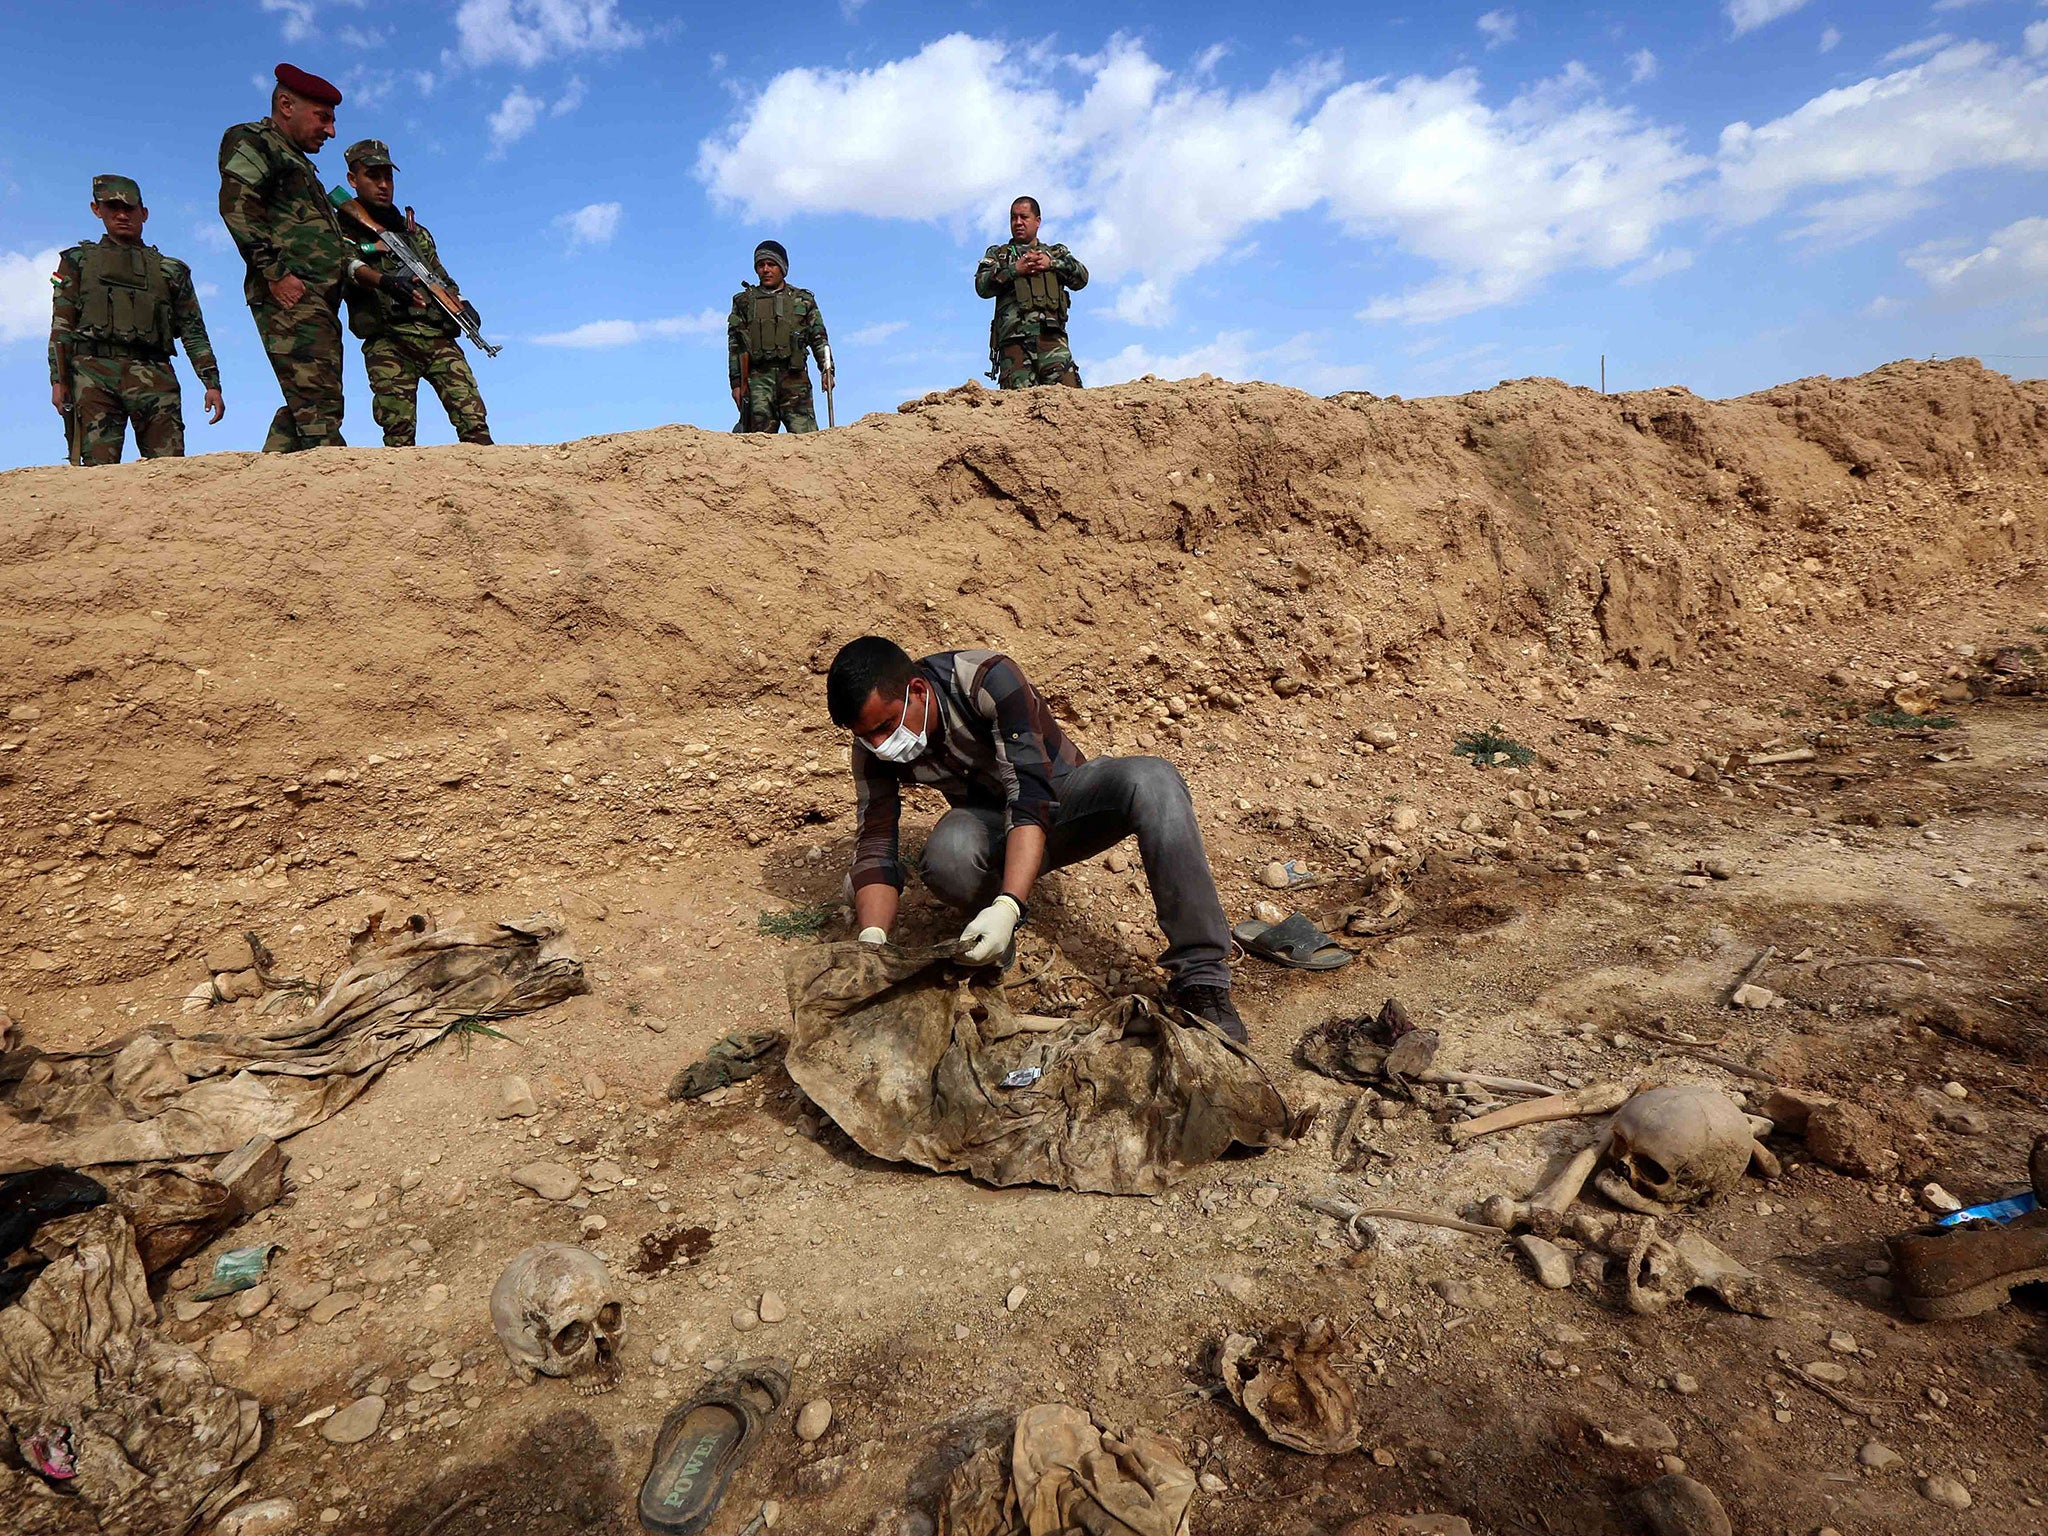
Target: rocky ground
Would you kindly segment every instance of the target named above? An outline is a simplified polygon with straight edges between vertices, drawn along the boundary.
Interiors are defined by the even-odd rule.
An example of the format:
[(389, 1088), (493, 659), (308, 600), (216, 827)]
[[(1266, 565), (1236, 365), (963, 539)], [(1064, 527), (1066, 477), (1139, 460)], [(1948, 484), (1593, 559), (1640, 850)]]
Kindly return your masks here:
[[(1152, 475), (1161, 494), (1080, 527), (1047, 423), (957, 398), (796, 446), (673, 433), (509, 453), (499, 513), (482, 511), (469, 449), (430, 450), (396, 511), (382, 454), (123, 468), (90, 514), (60, 471), (7, 476), (6, 590), (29, 616), (0, 743), (13, 929), (0, 942), (0, 999), (38, 1045), (100, 1044), (155, 1020), (184, 1030), (265, 1019), (277, 996), (180, 1011), (221, 946), (256, 931), (288, 974), (332, 977), (365, 915), (560, 913), (593, 978), (591, 995), (409, 1058), (337, 1118), (290, 1141), (290, 1193), (217, 1244), (281, 1243), (264, 1288), (201, 1305), (188, 1263), (164, 1291), (165, 1328), (267, 1406), (252, 1495), (291, 1498), (307, 1530), (632, 1530), (630, 1504), (663, 1412), (721, 1362), (759, 1351), (795, 1362), (795, 1401), (712, 1529), (727, 1536), (773, 1500), (779, 1531), (923, 1530), (948, 1470), (1026, 1404), (1062, 1400), (1170, 1435), (1202, 1476), (1197, 1532), (1331, 1536), (1359, 1517), (1437, 1513), (1497, 1533), (1635, 1530), (1630, 1491), (1678, 1470), (1711, 1487), (1743, 1532), (2048, 1530), (2048, 1300), (2032, 1295), (1969, 1323), (1912, 1324), (1893, 1298), (1881, 1244), (1940, 1201), (2010, 1194), (2048, 1117), (2048, 720), (2028, 686), (2046, 643), (2039, 389), (1900, 364), (1900, 372), (1727, 404), (1521, 386), (1459, 402), (1314, 402), (1280, 391), (1138, 385), (1052, 406), (1100, 459), (1065, 474)], [(759, 917), (835, 900), (848, 849), (843, 744), (822, 720), (817, 655), (867, 626), (933, 646), (996, 639), (1045, 679), (1088, 751), (1160, 751), (1187, 771), (1234, 920), (1264, 899), (1323, 913), (1406, 898), (1345, 970), (1314, 977), (1239, 964), (1255, 1053), (1291, 1101), (1324, 1111), (1300, 1144), (1207, 1168), (1153, 1201), (982, 1186), (866, 1158), (775, 1070), (699, 1102), (670, 1103), (669, 1078), (725, 1032), (784, 1020), (781, 940)], [(1339, 1172), (1332, 1143), (1359, 1094), (1296, 1061), (1303, 1031), (1392, 998), (1444, 1038), (1439, 1065), (1558, 1083), (1711, 1082), (1759, 1107), (1773, 1082), (1853, 1101), (1871, 1116), (1855, 1156), (1776, 1138), (1785, 1171), (1684, 1221), (1783, 1289), (1781, 1316), (1756, 1320), (1699, 1300), (1644, 1318), (1583, 1279), (1552, 1291), (1504, 1241), (1389, 1221), (1363, 1252), (1304, 1198), (1451, 1212), (1535, 1188), (1588, 1133), (1579, 1121), (1448, 1144), (1471, 1103), (1436, 1090), (1368, 1106), (1370, 1154)], [(511, 1254), (542, 1239), (588, 1245), (626, 1295), (624, 1375), (608, 1395), (513, 1380), (489, 1326), (488, 1291)], [(1274, 1448), (1214, 1386), (1221, 1337), (1327, 1316), (1365, 1411), (1364, 1449), (1327, 1459)], [(1026, 945), (1118, 990), (1157, 984), (1143, 873), (1116, 853), (1049, 879)], [(580, 496), (629, 495), (719, 521), (671, 580)], [(299, 520), (302, 560), (260, 516), (288, 477), (374, 522)], [(1479, 768), (1453, 746), (1491, 726), (1535, 756)], [(1602, 491), (1570, 489), (1618, 432), (1649, 460), (1606, 459)], [(1003, 541), (967, 551), (974, 498), (1008, 518)], [(908, 934), (939, 936), (953, 920), (913, 889)], [(935, 436), (949, 446), (915, 476), (879, 483)], [(1268, 867), (1289, 860), (1327, 883), (1276, 891)], [(823, 1433), (798, 1439), (795, 1407), (829, 1401)], [(947, 540), (975, 576), (936, 581)], [(1729, 995), (1767, 945), (1752, 1004)], [(1705, 479), (1643, 489), (1682, 460)]]

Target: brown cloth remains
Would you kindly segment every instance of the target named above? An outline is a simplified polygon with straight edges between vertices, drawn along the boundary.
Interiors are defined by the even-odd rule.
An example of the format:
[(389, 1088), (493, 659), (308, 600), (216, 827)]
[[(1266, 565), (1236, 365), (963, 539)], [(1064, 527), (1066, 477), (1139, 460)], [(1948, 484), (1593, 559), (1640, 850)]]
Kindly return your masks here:
[(953, 1473), (946, 1486), (938, 1536), (1189, 1536), (1189, 1512), (1198, 1484), (1171, 1441), (1151, 1429), (1138, 1428), (1125, 1435), (1098, 1426), (1080, 1408), (1046, 1403), (1026, 1409), (1018, 1417), (1007, 1456), (1001, 1447), (984, 1447)]
[(149, 1536), (204, 1528), (246, 1489), (238, 1474), (262, 1446), (261, 1404), (254, 1398), (218, 1384), (200, 1356), (154, 1333), (155, 1312), (128, 1218), (112, 1204), (47, 1224), (32, 1241), (49, 1262), (16, 1303), (0, 1311), (0, 1413), (20, 1458), (0, 1458), (0, 1507), (9, 1536)]
[(958, 945), (913, 950), (854, 941), (811, 947), (791, 957), (787, 974), (793, 1023), (785, 1065), (790, 1077), (857, 1143), (873, 1156), (971, 1175), (997, 1186), (1035, 1183), (1089, 1192), (1151, 1196), (1171, 1186), (1187, 1169), (1219, 1158), (1232, 1143), (1263, 1149), (1301, 1134), (1314, 1112), (1296, 1119), (1259, 1064), (1216, 1029), (1183, 1013), (1128, 996), (1072, 1019), (1013, 1014), (992, 970), (957, 966)]
[(589, 990), (582, 963), (563, 946), (557, 921), (538, 917), (413, 934), (350, 965), (310, 1013), (252, 1034), (210, 1033), (167, 1039), (147, 1030), (91, 1051), (40, 1053), (12, 1084), (0, 1082), (0, 1174), (53, 1165), (76, 1168), (185, 1159), (229, 1152), (256, 1135), (280, 1140), (331, 1117), (367, 1089), (392, 1061), (433, 1043), (458, 1024), (528, 1013)]

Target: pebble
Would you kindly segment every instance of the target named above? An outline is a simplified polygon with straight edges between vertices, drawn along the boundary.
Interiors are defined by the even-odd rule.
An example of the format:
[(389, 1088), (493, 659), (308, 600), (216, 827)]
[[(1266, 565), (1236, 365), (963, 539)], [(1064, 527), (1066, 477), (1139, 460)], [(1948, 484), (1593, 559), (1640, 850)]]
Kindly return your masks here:
[(1848, 1380), (1849, 1373), (1847, 1367), (1836, 1361), (1822, 1360), (1807, 1363), (1803, 1368), (1806, 1375), (1816, 1380), (1833, 1385), (1840, 1385)]
[(1417, 808), (1410, 806), (1398, 806), (1390, 813), (1389, 824), (1394, 832), (1414, 831), (1421, 824), (1422, 814)]
[(1433, 1282), (1432, 1287), (1439, 1296), (1450, 1305), (1464, 1311), (1478, 1311), (1490, 1308), (1494, 1303), (1494, 1298), (1481, 1288), (1465, 1280), (1445, 1278)]
[(811, 1400), (803, 1405), (796, 1418), (795, 1431), (799, 1439), (807, 1443), (815, 1443), (827, 1433), (833, 1420), (833, 1406), (828, 1399), (820, 1398)]
[(1969, 1090), (1958, 1081), (1949, 1081), (1944, 1084), (1942, 1091), (1947, 1097), (1957, 1100), (1963, 1100), (1969, 1098)]
[(1681, 1395), (1695, 1395), (1700, 1389), (1700, 1382), (1689, 1373), (1675, 1373), (1671, 1380), (1671, 1384), (1674, 1391)]
[(1017, 1311), (1028, 1296), (1029, 1290), (1027, 1286), (1020, 1284), (1011, 1289), (1006, 1296), (1004, 1302), (1006, 1310), (1013, 1312)]
[(181, 1299), (174, 1303), (173, 1311), (178, 1321), (187, 1323), (195, 1321), (206, 1314), (211, 1309), (212, 1301), (201, 1301), (189, 1299)]
[(777, 1524), (781, 1511), (780, 1502), (772, 1499), (763, 1502), (760, 1511), (760, 1516), (763, 1526), (771, 1529)]
[(1360, 733), (1360, 738), (1377, 748), (1390, 748), (1398, 745), (1401, 739), (1399, 729), (1390, 723), (1382, 722), (1373, 724)]
[(1943, 1213), (1955, 1212), (1962, 1208), (1961, 1201), (1939, 1184), (1930, 1182), (1921, 1188), (1919, 1195), (1922, 1204), (1932, 1211)]
[(1522, 1234), (1515, 1239), (1516, 1245), (1530, 1262), (1540, 1285), (1547, 1289), (1559, 1290), (1568, 1289), (1572, 1281), (1572, 1268), (1570, 1258), (1558, 1246), (1534, 1234)]
[(1853, 1335), (1843, 1330), (1833, 1330), (1828, 1334), (1826, 1342), (1828, 1349), (1833, 1352), (1852, 1355), (1859, 1352), (1859, 1344)]
[(768, 1290), (761, 1295), (757, 1307), (759, 1320), (766, 1324), (777, 1324), (787, 1319), (789, 1309), (786, 1301), (779, 1291)]
[(254, 1341), (252, 1335), (244, 1330), (214, 1334), (207, 1342), (206, 1352), (208, 1359), (218, 1364), (231, 1365), (242, 1363), (250, 1357)]
[(798, 1468), (795, 1479), (798, 1492), (810, 1495), (819, 1495), (830, 1491), (843, 1482), (850, 1468), (850, 1457), (845, 1454), (820, 1458)]
[(1733, 992), (1732, 1001), (1737, 1007), (1754, 1011), (1768, 1009), (1777, 999), (1777, 994), (1770, 989), (1754, 983), (1745, 983)]
[(375, 1395), (369, 1395), (352, 1402), (321, 1424), (319, 1431), (323, 1438), (334, 1444), (356, 1444), (366, 1439), (376, 1432), (386, 1408), (385, 1398)]
[(1226, 1490), (1229, 1486), (1226, 1479), (1212, 1471), (1203, 1471), (1198, 1480), (1200, 1487), (1208, 1493), (1217, 1494)]
[(558, 1163), (542, 1161), (525, 1165), (515, 1170), (510, 1176), (512, 1182), (533, 1192), (550, 1201), (564, 1201), (572, 1198), (578, 1191), (580, 1181), (572, 1170)]
[(1105, 866), (1109, 872), (1120, 874), (1128, 872), (1131, 867), (1131, 858), (1128, 852), (1122, 849), (1118, 849), (1111, 852), (1105, 860)]
[(1901, 1464), (1904, 1459), (1900, 1454), (1878, 1441), (1872, 1440), (1865, 1443), (1858, 1451), (1857, 1458), (1860, 1465), (1871, 1470), (1882, 1471), (1889, 1470)]
[(230, 1512), (211, 1528), (211, 1536), (277, 1536), (292, 1529), (298, 1522), (298, 1507), (289, 1498), (270, 1498), (242, 1505)]
[(1941, 1475), (1932, 1475), (1921, 1480), (1920, 1491), (1929, 1501), (1956, 1511), (1968, 1510), (1974, 1501), (1967, 1488), (1957, 1480)]
[(1287, 889), (1291, 882), (1290, 872), (1284, 862), (1274, 861), (1266, 865), (1261, 876), (1262, 883), (1269, 888), (1278, 889)]
[(1269, 1184), (1262, 1184), (1253, 1188), (1249, 1195), (1250, 1203), (1254, 1206), (1263, 1209), (1271, 1208), (1278, 1202), (1281, 1192), (1278, 1186)]
[(237, 1294), (232, 1304), (232, 1309), (236, 1316), (245, 1320), (255, 1317), (270, 1303), (273, 1295), (271, 1287), (266, 1284), (259, 1284)]
[(1486, 825), (1484, 817), (1474, 811), (1466, 815), (1459, 821), (1459, 831), (1468, 834), (1477, 834), (1485, 831)]
[(502, 1119), (531, 1116), (538, 1113), (539, 1106), (526, 1079), (517, 1075), (509, 1075), (498, 1080), (493, 1090), (492, 1111), (495, 1118)]
[(325, 1325), (344, 1313), (356, 1309), (360, 1304), (360, 1296), (353, 1292), (331, 1292), (318, 1300), (307, 1311), (308, 1320), (316, 1325)]
[(1732, 1524), (1717, 1496), (1706, 1486), (1688, 1477), (1668, 1475), (1637, 1490), (1632, 1499), (1652, 1536), (1732, 1536)]

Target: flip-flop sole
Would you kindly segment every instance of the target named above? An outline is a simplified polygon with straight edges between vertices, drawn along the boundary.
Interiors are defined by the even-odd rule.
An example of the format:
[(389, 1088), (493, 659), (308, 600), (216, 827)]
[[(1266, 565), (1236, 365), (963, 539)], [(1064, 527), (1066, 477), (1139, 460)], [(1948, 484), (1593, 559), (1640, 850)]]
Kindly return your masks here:
[(1904, 1298), (1906, 1309), (1916, 1319), (1924, 1321), (1953, 1321), (1975, 1316), (1992, 1310), (2008, 1301), (2012, 1290), (2022, 1285), (2048, 1283), (2048, 1266), (2009, 1273), (1968, 1289), (1939, 1296), (1919, 1297), (1908, 1295)]
[(1262, 947), (1259, 941), (1276, 926), (1254, 921), (1237, 924), (1232, 930), (1233, 938), (1251, 954), (1265, 961), (1288, 968), (1310, 971), (1333, 970), (1349, 963), (1354, 957), (1350, 951), (1332, 942), (1306, 959), (1269, 947)]
[(734, 1407), (713, 1403), (696, 1406), (671, 1432), (665, 1454), (659, 1451), (639, 1491), (637, 1506), (641, 1528), (658, 1536), (694, 1536), (706, 1529), (719, 1508), (731, 1478), (743, 1459), (738, 1453), (746, 1439), (746, 1418)]

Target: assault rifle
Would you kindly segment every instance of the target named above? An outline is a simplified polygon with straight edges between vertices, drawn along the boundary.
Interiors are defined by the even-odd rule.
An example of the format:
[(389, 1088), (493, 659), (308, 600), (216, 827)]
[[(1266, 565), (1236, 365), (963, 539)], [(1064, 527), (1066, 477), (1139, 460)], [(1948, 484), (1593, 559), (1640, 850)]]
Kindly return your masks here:
[(66, 391), (66, 403), (62, 409), (65, 431), (68, 464), (75, 467), (83, 463), (79, 436), (77, 414), (77, 382), (73, 365), (72, 344), (67, 340), (56, 343), (56, 359), (60, 375)]
[(753, 431), (750, 383), (751, 370), (749, 354), (743, 350), (740, 354), (740, 392), (738, 404), (739, 418), (732, 432), (745, 433)]
[(480, 318), (473, 305), (451, 293), (434, 275), (400, 235), (384, 227), (357, 198), (340, 186), (329, 192), (329, 202), (342, 214), (354, 220), (370, 238), (362, 242), (367, 246), (384, 250), (396, 258), (418, 284), (476, 346), (489, 356), (496, 356), (502, 349), (487, 342), (480, 331)]

